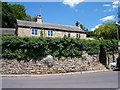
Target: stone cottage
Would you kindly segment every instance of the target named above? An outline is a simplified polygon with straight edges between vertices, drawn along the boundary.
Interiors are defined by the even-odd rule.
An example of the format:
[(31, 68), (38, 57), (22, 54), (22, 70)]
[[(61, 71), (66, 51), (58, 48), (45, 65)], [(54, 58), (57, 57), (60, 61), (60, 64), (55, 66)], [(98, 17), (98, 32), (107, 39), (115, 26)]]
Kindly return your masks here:
[(64, 37), (68, 37), (77, 38), (75, 37), (82, 39), (86, 39), (86, 36), (85, 31), (80, 28), (80, 22), (77, 21), (76, 24), (76, 26), (68, 26), (57, 24), (52, 24), (44, 23), (42, 20), (42, 19), (41, 15), (38, 15), (36, 19), (36, 22), (31, 21), (17, 20), (16, 35), (19, 36), (23, 37), (25, 36), (29, 36), (44, 37), (58, 37), (62, 38)]

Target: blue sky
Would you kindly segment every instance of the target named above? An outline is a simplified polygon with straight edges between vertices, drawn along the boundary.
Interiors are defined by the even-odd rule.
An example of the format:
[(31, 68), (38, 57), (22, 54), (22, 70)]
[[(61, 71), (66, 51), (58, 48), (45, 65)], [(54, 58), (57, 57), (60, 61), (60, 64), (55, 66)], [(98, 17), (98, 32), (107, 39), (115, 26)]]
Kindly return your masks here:
[[(111, 2), (67, 2), (67, 0), (62, 1), (64, 2), (11, 2), (11, 4), (20, 4), (24, 5), (27, 13), (28, 14), (34, 17), (35, 16), (41, 14), (43, 19), (43, 22), (56, 24), (69, 25), (75, 26), (75, 22), (78, 21), (82, 24), (87, 28), (90, 30), (93, 30), (103, 23), (115, 21), (117, 20), (117, 11), (118, 13), (117, 4), (118, 6), (117, 1)], [(75, 0), (78, 1), (80, 0)]]

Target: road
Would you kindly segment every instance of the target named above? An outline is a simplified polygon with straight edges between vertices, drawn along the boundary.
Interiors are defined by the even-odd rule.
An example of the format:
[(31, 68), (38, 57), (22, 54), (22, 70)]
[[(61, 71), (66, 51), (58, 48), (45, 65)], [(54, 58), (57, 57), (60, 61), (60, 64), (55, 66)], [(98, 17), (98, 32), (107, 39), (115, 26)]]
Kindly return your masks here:
[(45, 76), (37, 77), (39, 76), (35, 77), (2, 77), (2, 88), (118, 88), (118, 72), (116, 71), (108, 71), (106, 72), (101, 72), (87, 73), (81, 74), (65, 75), (59, 75)]

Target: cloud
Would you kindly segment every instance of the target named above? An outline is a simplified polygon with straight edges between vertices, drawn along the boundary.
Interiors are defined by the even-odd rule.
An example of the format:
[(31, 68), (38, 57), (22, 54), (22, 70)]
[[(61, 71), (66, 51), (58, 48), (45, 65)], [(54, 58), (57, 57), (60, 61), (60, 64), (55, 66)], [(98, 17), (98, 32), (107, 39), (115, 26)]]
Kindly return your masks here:
[(63, 4), (68, 5), (71, 7), (74, 7), (80, 3), (84, 1), (85, 0), (63, 0)]
[(114, 1), (112, 4), (114, 5), (111, 7), (115, 8), (118, 8), (118, 6), (120, 2), (118, 1)]
[(109, 4), (104, 4), (103, 6), (108, 7), (112, 6)]
[(113, 15), (109, 16), (107, 16), (103, 18), (99, 19), (104, 22), (107, 21), (114, 20), (115, 18), (115, 16)]
[(114, 1), (113, 4), (118, 4), (120, 2), (118, 1)]
[(101, 24), (96, 25), (94, 28), (91, 28), (91, 31), (93, 31), (98, 28)]

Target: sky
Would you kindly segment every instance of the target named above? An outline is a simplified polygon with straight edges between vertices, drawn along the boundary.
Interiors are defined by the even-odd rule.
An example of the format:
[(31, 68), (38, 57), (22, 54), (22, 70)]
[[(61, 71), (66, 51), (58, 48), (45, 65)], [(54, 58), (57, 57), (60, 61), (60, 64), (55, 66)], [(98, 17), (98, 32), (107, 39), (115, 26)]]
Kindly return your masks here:
[(108, 22), (110, 22), (117, 21), (118, 7), (118, 1), (108, 2), (82, 2), (85, 0), (64, 0), (61, 2), (10, 2), (8, 3), (15, 4), (21, 4), (25, 6), (26, 12), (29, 15), (33, 17), (37, 16), (38, 15), (42, 15), (43, 22), (47, 23), (58, 24), (66, 25), (75, 26), (76, 21), (78, 21), (86, 27), (90, 31), (94, 31), (96, 27), (97, 28), (102, 24)]

